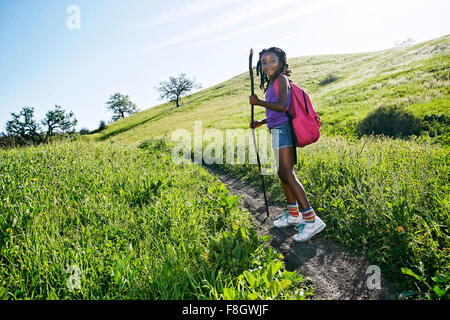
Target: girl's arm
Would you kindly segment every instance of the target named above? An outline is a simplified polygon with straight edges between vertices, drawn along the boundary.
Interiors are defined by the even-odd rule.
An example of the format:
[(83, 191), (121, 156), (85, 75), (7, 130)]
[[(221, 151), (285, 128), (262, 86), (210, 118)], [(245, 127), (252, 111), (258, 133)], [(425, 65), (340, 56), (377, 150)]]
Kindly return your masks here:
[(250, 96), (250, 104), (257, 105), (267, 108), (268, 108), (275, 111), (282, 112), (285, 110), (287, 104), (288, 94), (288, 82), (287, 78), (283, 76), (279, 78), (278, 86), (278, 90), (279, 102), (269, 102), (262, 100), (258, 99), (256, 95)]

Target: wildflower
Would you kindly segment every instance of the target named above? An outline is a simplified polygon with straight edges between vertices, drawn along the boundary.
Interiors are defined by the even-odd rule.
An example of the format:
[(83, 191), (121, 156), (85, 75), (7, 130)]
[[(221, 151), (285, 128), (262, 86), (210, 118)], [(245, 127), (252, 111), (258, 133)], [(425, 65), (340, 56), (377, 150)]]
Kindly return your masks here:
[(400, 225), (397, 229), (397, 231), (401, 233), (405, 232), (404, 228), (401, 226)]
[(11, 228), (7, 228), (6, 231), (8, 233), (12, 233), (12, 229)]
[(36, 182), (38, 180), (34, 178), (30, 180), (33, 182)]

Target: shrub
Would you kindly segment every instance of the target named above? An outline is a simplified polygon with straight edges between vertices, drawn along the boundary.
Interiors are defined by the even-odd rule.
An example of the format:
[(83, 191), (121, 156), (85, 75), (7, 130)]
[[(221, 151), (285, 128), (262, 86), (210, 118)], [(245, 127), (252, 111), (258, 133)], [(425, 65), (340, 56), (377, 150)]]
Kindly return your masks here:
[(428, 135), (433, 138), (434, 138), (435, 142), (444, 145), (450, 145), (450, 117), (445, 114), (428, 114), (424, 116), (423, 123), (423, 130), (428, 131)]
[(89, 134), (90, 130), (89, 132), (89, 129), (85, 128), (82, 128), (79, 132), (80, 135), (84, 135)]
[(395, 105), (391, 106), (382, 106), (371, 113), (357, 124), (357, 131), (360, 136), (365, 135), (378, 134), (382, 134), (393, 137), (402, 137), (414, 135), (420, 135), (422, 128), (422, 121), (404, 109)]
[(102, 131), (102, 130), (106, 129), (107, 125), (106, 127), (106, 124), (104, 120), (101, 120), (99, 124), (98, 132)]
[(332, 73), (330, 73), (322, 80), (321, 80), (319, 84), (322, 85), (322, 86), (335, 81), (338, 80), (338, 76)]
[(138, 146), (139, 149), (146, 149), (151, 151), (155, 151), (166, 152), (170, 151), (173, 146), (173, 143), (168, 139), (167, 135), (165, 135), (159, 138), (151, 138), (141, 141)]

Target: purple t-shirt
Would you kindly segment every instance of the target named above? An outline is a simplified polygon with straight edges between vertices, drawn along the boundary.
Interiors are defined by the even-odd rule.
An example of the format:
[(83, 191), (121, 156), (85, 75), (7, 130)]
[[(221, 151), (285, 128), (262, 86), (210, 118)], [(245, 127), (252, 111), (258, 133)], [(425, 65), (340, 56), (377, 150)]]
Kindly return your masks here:
[[(266, 113), (267, 127), (269, 128), (273, 128), (278, 126), (288, 121), (290, 121), (289, 120), (284, 111), (282, 112), (275, 111), (268, 108), (266, 108)], [(265, 100), (268, 102), (278, 102), (279, 100), (278, 101), (274, 88), (273, 84), (274, 83), (270, 84), (265, 94)], [(288, 95), (287, 104), (286, 106), (289, 111), (291, 99), (291, 89), (288, 89)]]

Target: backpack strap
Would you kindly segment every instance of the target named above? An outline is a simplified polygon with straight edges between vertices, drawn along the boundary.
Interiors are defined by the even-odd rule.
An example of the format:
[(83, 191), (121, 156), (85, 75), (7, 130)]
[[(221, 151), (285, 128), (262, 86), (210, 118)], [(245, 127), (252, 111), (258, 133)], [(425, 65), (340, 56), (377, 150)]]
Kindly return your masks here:
[[(278, 84), (279, 78), (283, 75), (281, 74), (275, 79), (274, 84), (274, 89), (277, 99), (279, 99), (278, 90), (279, 86)], [(287, 106), (284, 111), (284, 112), (288, 111), (288, 110)]]
[(309, 115), (308, 107), (306, 98), (305, 91), (302, 89), (304, 101), (307, 115)]
[[(278, 82), (281, 75), (282, 77), (282, 74), (280, 74), (274, 82), (274, 90), (278, 100), (278, 86), (279, 88)], [(307, 115), (309, 115), (309, 113), (307, 101), (306, 97), (305, 92), (303, 89), (301, 89), (303, 94), (304, 102), (306, 110)], [(286, 107), (284, 111), (285, 113), (288, 110), (287, 107)], [(288, 81), (290, 81), (289, 78)], [(291, 89), (292, 91), (292, 88)]]
[[(293, 125), (293, 118), (289, 111), (287, 107), (286, 107), (284, 111), (289, 121), (289, 127), (293, 144), (293, 164), (297, 164), (297, 154), (296, 150), (297, 144), (297, 139)], [(274, 90), (277, 97), (278, 99), (278, 82), (281, 75), (281, 73), (274, 82)]]
[(289, 129), (291, 134), (291, 138), (293, 143), (293, 164), (297, 164), (297, 154), (296, 150), (297, 144), (297, 139), (295, 131), (293, 124), (293, 118), (289, 111), (286, 111), (285, 113), (289, 120), (288, 122), (289, 124)]

